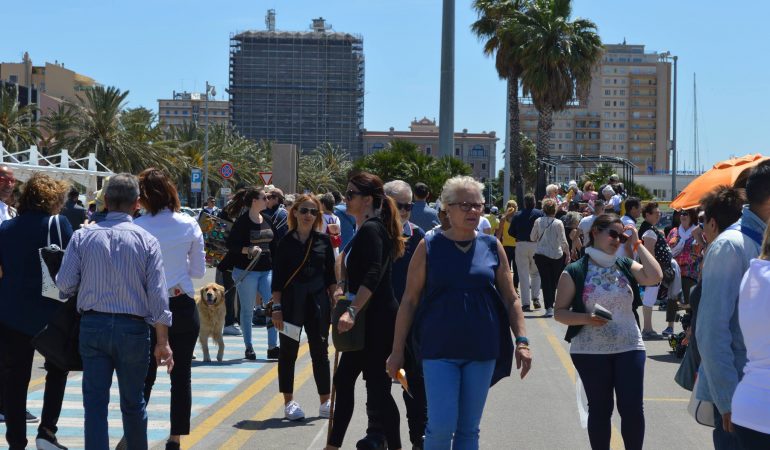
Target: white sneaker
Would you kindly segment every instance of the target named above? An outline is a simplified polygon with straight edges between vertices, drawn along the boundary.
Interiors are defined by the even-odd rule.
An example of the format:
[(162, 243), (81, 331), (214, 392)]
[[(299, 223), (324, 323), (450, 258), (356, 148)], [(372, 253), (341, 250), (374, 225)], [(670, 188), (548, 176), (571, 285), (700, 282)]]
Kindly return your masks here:
[(305, 413), (301, 408), (298, 403), (293, 400), (286, 404), (284, 409), (285, 411), (285, 418), (289, 420), (294, 421), (301, 420), (305, 418)]
[(224, 327), (223, 331), (223, 335), (240, 336), (242, 335), (242, 332), (238, 326), (238, 325), (234, 324), (229, 326)]
[(319, 416), (322, 418), (330, 418), (331, 414), (331, 404), (330, 400), (327, 400), (327, 401), (319, 406)]
[(546, 313), (545, 311), (544, 317), (553, 317), (554, 313), (554, 309), (552, 308), (547, 308)]

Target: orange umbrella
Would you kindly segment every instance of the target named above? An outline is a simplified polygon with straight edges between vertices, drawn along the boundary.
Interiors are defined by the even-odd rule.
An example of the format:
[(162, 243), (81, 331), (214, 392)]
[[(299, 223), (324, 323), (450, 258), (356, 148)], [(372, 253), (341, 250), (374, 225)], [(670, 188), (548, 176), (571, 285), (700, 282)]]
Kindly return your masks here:
[(712, 168), (698, 177), (688, 184), (680, 194), (671, 202), (670, 207), (673, 209), (690, 209), (699, 205), (702, 197), (711, 192), (719, 186), (724, 185), (732, 186), (745, 184), (745, 179), (749, 173), (749, 169), (770, 158), (759, 154), (755, 154), (736, 158), (732, 158), (715, 164)]

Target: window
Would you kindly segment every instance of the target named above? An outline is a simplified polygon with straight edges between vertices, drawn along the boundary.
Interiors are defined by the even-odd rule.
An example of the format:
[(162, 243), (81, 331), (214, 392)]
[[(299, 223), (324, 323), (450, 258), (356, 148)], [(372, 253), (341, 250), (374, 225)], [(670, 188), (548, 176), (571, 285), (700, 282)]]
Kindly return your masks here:
[(474, 163), (473, 162), (469, 163), (469, 164), (472, 170), (473, 168), (474, 170)]
[(458, 147), (459, 148), (455, 148), (455, 156), (460, 156), (460, 148)]
[(554, 149), (556, 148), (554, 143), (550, 143), (549, 146), (550, 149)]
[(620, 106), (622, 107), (625, 106), (625, 101), (621, 100), (620, 102)]
[(9, 78), (10, 83), (14, 83), (14, 84), (18, 83), (18, 79), (17, 75), (10, 75)]
[(567, 139), (571, 139), (572, 137), (572, 133), (570, 132), (568, 132), (564, 134), (564, 137)]
[(613, 117), (617, 117), (617, 112), (613, 112)]
[(186, 109), (184, 112), (183, 110), (183, 115), (188, 115), (188, 111)]
[(604, 94), (606, 95), (610, 95), (610, 91), (609, 89), (605, 89)]
[(625, 127), (625, 123), (620, 123), (619, 128), (624, 129)]
[(611, 102), (610, 100), (606, 100), (604, 103), (605, 108), (606, 107), (610, 107), (611, 106)]
[(562, 145), (560, 142), (558, 145), (558, 149), (562, 149)]
[(620, 91), (620, 95), (625, 96), (625, 89), (621, 89)]
[(617, 105), (617, 101), (613, 101), (613, 105), (611, 106), (616, 107)]
[(617, 90), (613, 90), (613, 95), (617, 95)]
[(613, 79), (613, 84), (617, 84), (617, 79)]
[(482, 170), (486, 170), (486, 163), (482, 163)]
[(604, 117), (606, 118), (610, 118), (610, 112), (606, 111), (604, 113)]
[(617, 123), (614, 123), (613, 121), (613, 128), (617, 128)]
[(431, 155), (432, 150), (430, 146), (427, 146), (425, 150), (427, 155)]
[(178, 110), (175, 110), (174, 113), (174, 115), (178, 115)]
[(479, 144), (472, 146), (470, 153), (470, 156), (475, 158), (484, 157), (487, 155), (483, 146)]

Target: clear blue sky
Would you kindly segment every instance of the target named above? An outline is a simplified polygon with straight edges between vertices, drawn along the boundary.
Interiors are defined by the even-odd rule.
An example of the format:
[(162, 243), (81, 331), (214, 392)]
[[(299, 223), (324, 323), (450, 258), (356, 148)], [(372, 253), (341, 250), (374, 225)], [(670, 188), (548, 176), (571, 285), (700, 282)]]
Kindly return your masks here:
[[(95, 78), (98, 82), (130, 91), (128, 107), (144, 106), (157, 111), (157, 98), (168, 98), (173, 90), (201, 91), (208, 79), (222, 96), (227, 83), (229, 33), (251, 29), (265, 29), (264, 18), (267, 8), (276, 8), (278, 30), (307, 30), (311, 18), (322, 16), (339, 31), (363, 34), (366, 59), (365, 127), (371, 130), (405, 129), (414, 117), (438, 118), (441, 0), (230, 0), (223, 2), (192, 0), (42, 0), (29, 4), (14, 2), (3, 6), (4, 21), (0, 31), (0, 61), (20, 61), (23, 52), (28, 50), (35, 64), (62, 60), (66, 67)], [(751, 2), (750, 8), (726, 7), (723, 1), (617, 0), (575, 0), (574, 15), (593, 19), (604, 42), (645, 44), (648, 50), (671, 51), (679, 56), (679, 135), (680, 165), (692, 165), (692, 76), (697, 71), (700, 156), (707, 167), (728, 156), (767, 151), (763, 121), (770, 94), (766, 50), (766, 18), (770, 13), (770, 2)], [(476, 17), (469, 0), (457, 2), (455, 129), (477, 132), (495, 130), (502, 139), (505, 128), (505, 86), (495, 73), (492, 61), (482, 55), (480, 42), (468, 31)]]

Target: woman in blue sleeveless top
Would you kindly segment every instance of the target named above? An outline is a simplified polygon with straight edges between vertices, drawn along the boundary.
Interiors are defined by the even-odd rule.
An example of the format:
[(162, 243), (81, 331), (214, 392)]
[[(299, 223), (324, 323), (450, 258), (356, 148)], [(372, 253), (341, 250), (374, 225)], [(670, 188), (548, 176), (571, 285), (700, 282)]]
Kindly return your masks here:
[(403, 365), (405, 341), (419, 305), (419, 311), (414, 330), (422, 358), (428, 409), (425, 449), (478, 449), (479, 426), (489, 386), (510, 373), (514, 351), (510, 331), (517, 337), (515, 356), (522, 379), (530, 369), (531, 359), (522, 310), (513, 286), (510, 271), (507, 265), (503, 247), (494, 237), (475, 232), (483, 209), (482, 184), (469, 177), (458, 176), (447, 181), (440, 197), (446, 207), (451, 225), (449, 230), (425, 238), (419, 245), (412, 259), (406, 289), (397, 317), (393, 348), (387, 364), (388, 373), (394, 378)]

